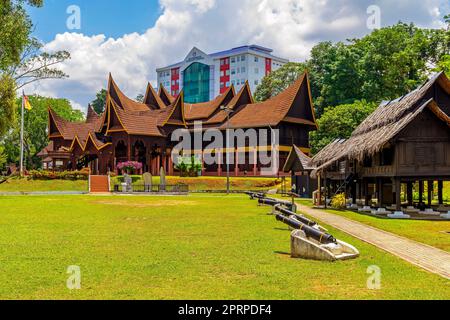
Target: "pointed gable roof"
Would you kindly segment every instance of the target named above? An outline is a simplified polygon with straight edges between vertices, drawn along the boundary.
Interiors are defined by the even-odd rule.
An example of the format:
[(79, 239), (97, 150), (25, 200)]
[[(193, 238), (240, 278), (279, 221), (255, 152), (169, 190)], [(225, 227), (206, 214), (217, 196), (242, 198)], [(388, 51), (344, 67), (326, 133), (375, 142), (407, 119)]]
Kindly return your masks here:
[(101, 116), (97, 114), (90, 104), (88, 106), (86, 119), (86, 123), (96, 123), (101, 117)]
[(158, 95), (166, 106), (168, 106), (172, 104), (175, 100), (175, 97), (168, 93), (164, 86), (161, 83), (159, 87)]
[[(285, 90), (276, 96), (269, 99), (263, 102), (250, 104), (243, 107), (232, 116), (230, 120), (230, 127), (235, 128), (263, 127), (274, 126), (285, 120), (291, 110), (298, 109), (307, 108), (312, 110), (307, 110), (312, 117), (309, 119), (297, 119), (299, 124), (303, 124), (308, 125), (314, 128), (318, 128), (315, 121), (312, 103), (310, 97), (306, 100), (309, 101), (308, 106), (304, 105), (304, 100), (302, 101), (298, 99), (302, 94), (302, 86), (308, 86), (308, 78), (306, 72), (301, 76), (290, 86)], [(306, 91), (309, 96), (309, 87), (303, 87), (308, 89)], [(225, 128), (224, 124), (221, 128)]]
[(218, 96), (213, 100), (207, 102), (194, 104), (190, 104), (184, 103), (184, 108), (186, 120), (190, 121), (203, 119), (207, 119), (223, 105), (228, 105), (230, 101), (232, 101), (235, 96), (234, 86), (231, 86), (222, 94)]
[(168, 107), (167, 107), (165, 111), (160, 114), (160, 126), (171, 125), (175, 125), (182, 126), (186, 127), (186, 122), (184, 112), (184, 93), (182, 90), (175, 101)]
[(162, 137), (164, 136), (158, 128), (159, 110), (154, 110), (147, 105), (133, 100), (127, 97), (119, 88), (110, 74), (109, 80), (107, 97), (108, 107), (108, 130), (112, 129), (110, 126), (111, 116), (114, 112), (122, 127), (128, 134), (137, 135), (155, 136)]
[(313, 170), (314, 168), (311, 162), (311, 158), (307, 155), (299, 148), (295, 145), (293, 145), (285, 163), (283, 170), (284, 172), (288, 172), (292, 171), (297, 172)]
[(143, 103), (150, 106), (154, 109), (162, 109), (166, 107), (165, 103), (163, 101), (159, 95), (156, 92), (151, 84), (152, 83), (148, 83), (145, 96), (144, 99)]
[[(230, 101), (226, 106), (232, 110), (237, 111), (240, 107), (245, 105), (254, 103), (253, 97), (251, 91), (251, 90), (247, 80), (244, 86), (240, 90)], [(206, 124), (219, 124), (224, 122), (227, 118), (227, 111), (221, 110), (206, 121)]]
[(113, 101), (120, 107), (125, 110), (134, 111), (146, 111), (151, 108), (143, 103), (138, 102), (131, 99), (126, 96), (119, 88), (113, 78), (111, 74), (109, 76), (108, 90), (108, 94)]

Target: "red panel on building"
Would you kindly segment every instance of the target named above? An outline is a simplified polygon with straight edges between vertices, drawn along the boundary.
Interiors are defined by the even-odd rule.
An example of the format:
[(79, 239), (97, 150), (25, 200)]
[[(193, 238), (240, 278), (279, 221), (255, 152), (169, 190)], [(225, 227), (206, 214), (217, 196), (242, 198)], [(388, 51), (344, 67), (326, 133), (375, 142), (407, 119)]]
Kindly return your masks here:
[(175, 69), (171, 69), (171, 92), (170, 92), (172, 96), (176, 96), (179, 94), (180, 88), (180, 83), (179, 85), (180, 77), (180, 68), (173, 68)]
[(230, 61), (229, 57), (224, 58), (220, 59), (220, 94), (224, 93), (229, 87), (230, 85)]
[(271, 73), (272, 69), (272, 59), (268, 58), (267, 58), (265, 60), (265, 74), (266, 76)]

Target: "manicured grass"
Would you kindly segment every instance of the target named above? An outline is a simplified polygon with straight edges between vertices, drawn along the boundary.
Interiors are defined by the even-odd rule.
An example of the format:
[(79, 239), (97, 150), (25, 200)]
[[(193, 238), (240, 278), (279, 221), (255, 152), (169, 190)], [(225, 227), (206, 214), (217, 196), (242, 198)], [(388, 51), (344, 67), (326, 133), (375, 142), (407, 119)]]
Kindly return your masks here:
[[(47, 181), (12, 178), (0, 185), (0, 192), (20, 192), (43, 191), (88, 191), (88, 181), (82, 181), (50, 180)], [(189, 191), (216, 190), (226, 190), (226, 177), (212, 177), (184, 178), (167, 176), (166, 183), (170, 185), (181, 183), (189, 185)], [(231, 177), (230, 181), (232, 190), (267, 190), (281, 188), (281, 179), (271, 178), (257, 178)], [(116, 184), (120, 184), (119, 177), (115, 177), (111, 179), (112, 188)], [(135, 183), (143, 183), (142, 176), (134, 176)], [(159, 184), (160, 180), (159, 176), (152, 178), (154, 185)], [(290, 185), (290, 178), (286, 178), (287, 180), (286, 185)]]
[[(430, 245), (450, 252), (450, 232), (450, 221), (435, 221), (413, 220), (404, 220), (384, 219), (366, 215), (351, 211), (346, 210), (344, 211), (327, 209), (329, 210), (326, 211), (351, 219), (404, 237)], [(298, 202), (312, 207), (312, 202), (308, 200), (299, 200)]]
[(32, 180), (24, 179), (12, 178), (4, 183), (0, 184), (0, 192), (22, 192), (45, 191), (88, 191), (88, 181), (78, 180), (80, 181), (54, 180)]
[[(182, 197), (86, 196), (9, 196), (0, 198), (0, 269), (0, 298), (6, 299), (245, 299), (447, 299), (450, 295), (450, 288), (448, 280), (424, 271), (372, 246), (330, 228), (333, 235), (356, 246), (362, 254), (358, 259), (333, 263), (295, 259), (290, 258), (290, 233), (286, 227), (267, 214), (269, 207), (260, 207), (243, 195), (191, 195)], [(67, 268), (71, 265), (78, 265), (81, 269), (82, 289), (70, 291), (66, 288)], [(382, 273), (381, 290), (369, 290), (366, 286), (368, 275), (365, 270), (372, 265), (380, 266)]]
[[(226, 177), (186, 177), (168, 176), (166, 179), (166, 183), (170, 185), (181, 183), (189, 185), (189, 190), (192, 191), (215, 190), (226, 190)], [(260, 177), (231, 177), (230, 180), (231, 190), (265, 190), (281, 188), (281, 179)], [(112, 185), (121, 183), (123, 178), (124, 177), (114, 177), (111, 181)], [(135, 183), (143, 183), (142, 176), (132, 176)], [(153, 184), (159, 184), (161, 180), (159, 176), (152, 177)], [(290, 178), (286, 178), (287, 180), (286, 185), (290, 185)]]

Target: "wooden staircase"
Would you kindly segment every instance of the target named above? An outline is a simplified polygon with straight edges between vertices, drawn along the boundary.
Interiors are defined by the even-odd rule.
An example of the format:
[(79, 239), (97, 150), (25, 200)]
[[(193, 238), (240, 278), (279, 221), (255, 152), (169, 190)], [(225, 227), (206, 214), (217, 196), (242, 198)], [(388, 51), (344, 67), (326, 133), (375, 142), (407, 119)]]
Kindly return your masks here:
[(110, 191), (110, 183), (109, 176), (105, 175), (90, 175), (89, 178), (89, 192), (92, 193), (109, 193)]

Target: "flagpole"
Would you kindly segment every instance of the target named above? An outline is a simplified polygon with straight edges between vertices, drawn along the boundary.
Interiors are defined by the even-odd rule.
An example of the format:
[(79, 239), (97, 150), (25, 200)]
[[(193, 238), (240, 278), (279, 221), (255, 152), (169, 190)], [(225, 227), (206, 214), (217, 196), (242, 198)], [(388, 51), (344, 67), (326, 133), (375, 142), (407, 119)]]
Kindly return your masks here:
[(22, 94), (21, 117), (21, 123), (20, 142), (20, 176), (23, 177), (24, 172), (24, 168), (23, 164), (24, 160), (24, 91)]

